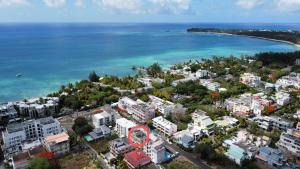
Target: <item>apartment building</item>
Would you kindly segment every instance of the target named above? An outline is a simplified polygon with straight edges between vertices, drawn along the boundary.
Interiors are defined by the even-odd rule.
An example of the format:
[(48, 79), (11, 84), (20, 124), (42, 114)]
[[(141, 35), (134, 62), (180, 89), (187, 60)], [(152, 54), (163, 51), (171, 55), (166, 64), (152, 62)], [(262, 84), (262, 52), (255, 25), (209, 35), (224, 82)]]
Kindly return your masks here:
[(277, 116), (258, 116), (253, 119), (258, 125), (260, 127), (266, 130), (272, 130), (270, 129), (276, 128), (280, 130), (286, 130), (290, 128), (292, 128), (293, 124), (294, 123), (290, 121)]
[(124, 137), (122, 138), (118, 138), (110, 142), (110, 152), (115, 156), (122, 155), (133, 150), (134, 150), (134, 146), (133, 148), (129, 143), (128, 139)]
[(194, 126), (198, 126), (202, 130), (202, 134), (203, 133), (209, 136), (209, 135), (213, 134), (215, 126), (215, 125), (211, 118), (210, 117), (205, 115), (205, 112), (196, 112), (192, 114), (192, 118), (194, 122)]
[(252, 73), (246, 73), (242, 74), (240, 78), (240, 82), (248, 86), (253, 87), (258, 87), (260, 85), (261, 81), (261, 77), (257, 76)]
[(161, 116), (157, 117), (153, 119), (152, 118), (153, 124), (153, 126), (161, 132), (169, 136), (173, 135), (176, 131), (177, 133), (177, 125), (167, 120)]
[(141, 104), (133, 105), (132, 107), (128, 108), (128, 111), (132, 113), (132, 116), (133, 118), (136, 122), (144, 124), (145, 123), (149, 120), (153, 119), (155, 116), (155, 109), (148, 105), (144, 103), (139, 103)]
[(99, 128), (100, 126), (104, 125), (108, 126), (115, 122), (115, 113), (111, 111), (109, 112), (104, 110), (102, 113), (100, 113), (94, 114), (92, 118), (93, 124), (95, 128)]
[(130, 129), (135, 126), (137, 125), (135, 123), (131, 121), (126, 119), (127, 118), (119, 118), (121, 119), (117, 119), (116, 122), (115, 130), (119, 136), (120, 137), (127, 137)]
[(169, 115), (173, 110), (175, 106), (175, 104), (169, 101), (167, 101), (152, 95), (149, 95), (150, 102), (151, 106), (155, 107), (154, 108), (165, 116)]
[(55, 135), (48, 136), (44, 138), (43, 142), (44, 146), (49, 152), (53, 152), (55, 157), (59, 157), (68, 154), (70, 150), (69, 137), (69, 135), (65, 132)]
[(283, 132), (280, 137), (280, 139), (276, 144), (279, 148), (284, 150), (287, 151), (288, 151), (297, 156), (300, 157), (300, 132), (292, 129), (290, 129), (286, 131), (288, 132)]
[(3, 144), (2, 148), (4, 153), (9, 155), (9, 154), (21, 151), (21, 147), (22, 143), (29, 141), (33, 141), (44, 138), (51, 135), (55, 135), (60, 133), (64, 131), (64, 130), (61, 126), (58, 120), (53, 118), (54, 117), (45, 117), (47, 118), (43, 118), (34, 120), (29, 120), (21, 123), (11, 124), (8, 125), (5, 131), (2, 132)]
[(143, 151), (150, 157), (152, 162), (156, 164), (164, 162), (166, 157), (165, 158), (166, 149), (164, 145), (164, 141), (153, 134), (151, 132), (150, 137), (150, 138), (147, 144), (143, 147)]

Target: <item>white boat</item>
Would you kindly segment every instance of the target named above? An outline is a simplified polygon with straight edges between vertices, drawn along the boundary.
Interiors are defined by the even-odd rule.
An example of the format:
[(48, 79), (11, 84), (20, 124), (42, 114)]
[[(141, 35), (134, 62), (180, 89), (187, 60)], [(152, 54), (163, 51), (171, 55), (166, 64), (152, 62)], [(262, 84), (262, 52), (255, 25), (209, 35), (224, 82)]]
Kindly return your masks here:
[(15, 77), (19, 77), (18, 78), (22, 76), (23, 75), (19, 73), (15, 75), (17, 76)]

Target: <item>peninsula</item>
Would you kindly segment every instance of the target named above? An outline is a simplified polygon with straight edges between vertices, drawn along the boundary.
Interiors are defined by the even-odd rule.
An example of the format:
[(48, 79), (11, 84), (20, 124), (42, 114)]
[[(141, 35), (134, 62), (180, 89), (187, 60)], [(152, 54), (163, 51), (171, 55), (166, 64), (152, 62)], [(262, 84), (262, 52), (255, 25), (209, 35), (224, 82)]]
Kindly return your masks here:
[(191, 28), (186, 30), (188, 31), (186, 32), (197, 32), (214, 33), (218, 33), (236, 35), (248, 36), (252, 37), (266, 39), (272, 40), (281, 41), (294, 44), (298, 46), (300, 46), (300, 32), (298, 31), (286, 30), (288, 31), (278, 30), (268, 30), (262, 29), (258, 30), (234, 29), (227, 29), (209, 28)]

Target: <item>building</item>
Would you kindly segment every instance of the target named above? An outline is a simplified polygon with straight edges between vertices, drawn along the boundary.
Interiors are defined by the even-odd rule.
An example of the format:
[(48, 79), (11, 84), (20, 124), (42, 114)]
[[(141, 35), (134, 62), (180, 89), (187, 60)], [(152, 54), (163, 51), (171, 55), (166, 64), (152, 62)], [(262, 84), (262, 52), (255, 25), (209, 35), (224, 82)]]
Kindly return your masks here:
[(155, 117), (155, 109), (140, 100), (136, 101), (135, 101), (127, 97), (124, 97), (119, 100), (118, 105), (119, 108), (127, 111), (128, 114), (132, 115), (133, 119), (139, 123), (145, 123)]
[(60, 133), (64, 131), (64, 130), (61, 126), (58, 120), (53, 118), (54, 117), (46, 117), (48, 118), (44, 118), (33, 120), (29, 120), (21, 123), (11, 124), (8, 125), (5, 131), (2, 132), (3, 144), (2, 149), (5, 154), (9, 154), (18, 152), (22, 150), (21, 147), (22, 143), (27, 142), (33, 141), (44, 138), (51, 135), (55, 135)]
[(205, 70), (200, 69), (196, 71), (195, 76), (195, 77), (202, 78), (209, 77), (211, 73), (210, 71), (206, 70)]
[(167, 101), (152, 95), (149, 95), (149, 98), (151, 102), (150, 101), (151, 106), (155, 107), (154, 108), (165, 116), (166, 116), (172, 113), (173, 110), (175, 106), (175, 104), (169, 101)]
[(119, 136), (120, 137), (127, 137), (128, 135), (129, 130), (133, 127), (137, 125), (135, 123), (131, 121), (126, 119), (127, 118), (119, 118), (121, 119), (117, 119), (116, 122), (115, 130)]
[(134, 105), (130, 108), (126, 109), (129, 111), (127, 112), (131, 112), (133, 118), (136, 122), (144, 124), (145, 123), (149, 120), (153, 119), (155, 116), (155, 109), (148, 105), (144, 103), (139, 103), (141, 104)]
[(261, 77), (255, 75), (251, 73), (243, 73), (245, 74), (241, 75), (240, 80), (240, 82), (248, 86), (253, 87), (258, 87), (260, 85), (261, 81)]
[(284, 160), (283, 152), (279, 149), (275, 149), (268, 147), (262, 147), (259, 149), (259, 153), (256, 156), (257, 159), (267, 162), (268, 164), (269, 165), (273, 167), (279, 167), (283, 166), (283, 158)]
[(122, 155), (135, 149), (131, 146), (127, 138), (123, 137), (124, 138), (118, 138), (110, 142), (110, 152), (115, 156)]
[(247, 156), (247, 152), (242, 148), (235, 144), (234, 143), (233, 141), (229, 140), (225, 140), (223, 144), (226, 148), (228, 148), (226, 152), (223, 154), (240, 166), (243, 161), (244, 160), (250, 158)]
[(23, 101), (16, 102), (12, 103), (19, 109), (19, 113), (23, 116), (33, 118), (38, 118), (50, 116), (55, 114), (59, 112), (59, 107), (58, 109), (59, 103), (59, 98), (57, 97), (43, 97), (39, 98), (35, 98)]
[(251, 134), (245, 130), (242, 130), (238, 131), (237, 136), (230, 139), (228, 139), (223, 142), (223, 146), (227, 148), (228, 148), (225, 154), (226, 156), (241, 166), (241, 162), (246, 159), (252, 159), (256, 155), (259, 150), (260, 147), (269, 146), (271, 139), (265, 136), (256, 136), (252, 134)]
[(295, 61), (295, 65), (299, 66), (300, 64), (300, 59), (296, 59)]
[(47, 151), (52, 152), (54, 153), (55, 157), (59, 157), (68, 154), (70, 150), (69, 137), (69, 135), (65, 132), (55, 135), (53, 135), (45, 137), (43, 141), (44, 147), (45, 147)]
[(276, 99), (276, 103), (281, 106), (288, 104), (290, 100), (290, 94), (282, 91), (280, 91), (275, 94)]
[(264, 129), (267, 130), (272, 130), (270, 129), (276, 128), (280, 130), (286, 130), (290, 128), (292, 128), (293, 124), (294, 123), (290, 121), (277, 116), (258, 116), (253, 119), (256, 123), (257, 123), (259, 127)]
[(212, 91), (217, 91), (219, 90), (221, 86), (220, 83), (216, 82), (212, 82), (214, 81), (211, 79), (201, 79), (200, 81), (200, 85), (204, 86), (208, 89)]
[(151, 162), (151, 158), (145, 153), (142, 150), (138, 149), (136, 150), (135, 150), (125, 154), (124, 156), (124, 160), (127, 164), (129, 168), (133, 169), (135, 168), (139, 168), (144, 166), (150, 163)]
[(174, 134), (176, 131), (177, 133), (177, 125), (167, 120), (161, 116), (157, 117), (153, 119), (152, 118), (153, 124), (153, 126), (161, 132), (165, 134), (166, 135), (170, 136)]
[(189, 124), (188, 123), (188, 128), (185, 130), (180, 131), (173, 134), (173, 137), (176, 143), (180, 144), (186, 148), (190, 148), (194, 146), (194, 145), (203, 135), (202, 131), (200, 127)]
[(200, 127), (200, 128), (204, 134), (208, 135), (208, 136), (212, 134), (213, 134), (215, 126), (214, 122), (212, 121), (210, 117), (205, 115), (206, 113), (202, 111), (203, 112), (196, 112), (192, 114), (192, 118), (194, 122), (194, 125)]
[(115, 113), (111, 111), (112, 112), (103, 111), (102, 113), (98, 113), (93, 115), (92, 119), (94, 127), (97, 128), (98, 128), (103, 125), (109, 126), (113, 123), (115, 122)]
[(223, 116), (222, 119), (218, 120), (217, 119), (214, 123), (219, 127), (226, 128), (230, 129), (228, 128), (232, 128), (236, 126), (237, 126), (238, 122), (239, 122), (238, 119), (228, 116)]
[(86, 141), (89, 141), (87, 142), (98, 140), (108, 136), (111, 134), (111, 129), (104, 125), (100, 126), (98, 127), (100, 128), (96, 128), (92, 130), (94, 131), (87, 133), (89, 134), (84, 137)]
[(6, 118), (9, 120), (7, 121), (12, 120), (16, 120), (14, 119), (18, 118), (18, 114), (12, 103), (7, 103), (9, 104), (0, 105), (0, 116), (2, 119)]
[[(139, 104), (135, 101), (127, 97), (123, 97), (119, 99), (118, 103), (118, 107), (121, 109), (126, 110), (134, 105), (135, 105)], [(130, 113), (129, 111), (128, 113)]]
[(279, 79), (276, 81), (276, 85), (281, 86), (283, 88), (285, 88), (289, 86), (292, 86), (296, 88), (300, 88), (300, 73), (291, 73), (290, 75), (284, 76)]
[(166, 159), (166, 149), (164, 145), (164, 141), (153, 134), (151, 132), (149, 142), (143, 147), (143, 151), (150, 157), (152, 162), (156, 164), (164, 162)]
[(290, 152), (298, 157), (300, 157), (300, 132), (298, 131), (292, 130), (294, 129), (290, 129), (286, 131), (288, 132), (283, 132), (280, 137), (280, 139), (276, 144), (279, 148)]

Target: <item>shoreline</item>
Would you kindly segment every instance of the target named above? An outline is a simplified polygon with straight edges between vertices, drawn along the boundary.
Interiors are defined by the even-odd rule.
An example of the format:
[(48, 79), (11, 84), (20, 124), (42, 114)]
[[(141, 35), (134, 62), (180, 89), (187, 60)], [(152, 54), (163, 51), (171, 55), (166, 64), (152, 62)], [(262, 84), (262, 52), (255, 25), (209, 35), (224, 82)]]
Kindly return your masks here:
[(198, 31), (200, 32), (190, 32), (193, 33), (203, 33), (216, 34), (220, 35), (235, 36), (247, 37), (252, 38), (259, 39), (271, 41), (279, 42), (288, 44), (298, 47), (300, 51), (300, 44), (298, 44), (288, 41), (275, 39), (269, 38), (260, 37), (256, 36), (245, 35), (241, 35), (228, 33), (210, 32), (204, 32)]

